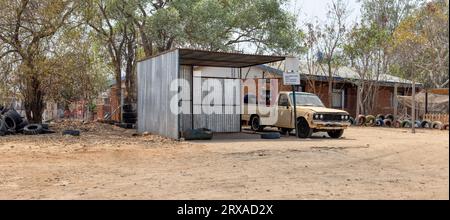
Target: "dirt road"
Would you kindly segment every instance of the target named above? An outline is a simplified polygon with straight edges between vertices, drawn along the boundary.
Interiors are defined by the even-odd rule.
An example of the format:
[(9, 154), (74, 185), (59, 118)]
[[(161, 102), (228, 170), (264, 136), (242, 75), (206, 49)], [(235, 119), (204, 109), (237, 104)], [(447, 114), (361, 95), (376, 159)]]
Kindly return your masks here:
[(272, 141), (253, 139), (232, 140), (222, 139), (204, 142), (177, 142), (154, 136), (132, 136), (134, 131), (128, 131), (106, 125), (97, 125), (92, 128), (83, 130), (82, 137), (64, 137), (58, 134), (35, 136), (16, 136), (0, 137), (0, 199), (449, 199), (449, 131), (419, 130), (415, 136), (401, 129), (367, 128), (351, 128), (346, 131), (343, 138), (338, 140), (319, 137), (306, 140), (300, 140), (290, 137)]

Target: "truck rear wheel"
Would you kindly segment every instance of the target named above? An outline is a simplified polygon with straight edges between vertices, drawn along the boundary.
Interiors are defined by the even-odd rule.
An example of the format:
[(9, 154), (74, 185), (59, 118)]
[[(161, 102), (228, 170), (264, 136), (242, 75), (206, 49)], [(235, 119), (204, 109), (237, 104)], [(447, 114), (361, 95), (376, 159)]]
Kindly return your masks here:
[(308, 123), (304, 118), (300, 118), (298, 121), (297, 128), (298, 126), (298, 131), (297, 133), (299, 138), (309, 138), (311, 137), (313, 133), (313, 129), (310, 128)]
[(255, 115), (254, 117), (253, 115), (250, 121), (251, 129), (254, 131), (262, 131), (264, 128), (264, 126), (261, 126), (260, 121), (260, 120), (259, 116)]
[(343, 129), (339, 130), (335, 130), (329, 131), (327, 132), (330, 137), (335, 139), (339, 138), (343, 135), (344, 131)]

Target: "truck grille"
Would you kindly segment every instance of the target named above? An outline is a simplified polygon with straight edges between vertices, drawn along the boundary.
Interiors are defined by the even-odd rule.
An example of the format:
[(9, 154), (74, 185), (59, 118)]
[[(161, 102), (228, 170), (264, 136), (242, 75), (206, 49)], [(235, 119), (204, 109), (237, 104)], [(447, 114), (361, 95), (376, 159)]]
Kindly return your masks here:
[(324, 114), (324, 119), (322, 120), (327, 121), (343, 121), (342, 119), (342, 115), (330, 114)]

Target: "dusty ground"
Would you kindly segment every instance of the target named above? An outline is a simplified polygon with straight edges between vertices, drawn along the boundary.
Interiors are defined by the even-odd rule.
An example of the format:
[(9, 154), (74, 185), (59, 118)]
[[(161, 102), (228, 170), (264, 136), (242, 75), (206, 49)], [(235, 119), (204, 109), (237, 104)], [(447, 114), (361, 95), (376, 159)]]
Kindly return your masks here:
[[(415, 136), (402, 129), (372, 128), (351, 128), (346, 131), (343, 139), (335, 140), (318, 136), (308, 140), (299, 140), (294, 137), (285, 137), (281, 140), (239, 139), (220, 138), (213, 141), (201, 142), (177, 142), (154, 136), (133, 136), (134, 130), (125, 130), (107, 125), (82, 125), (83, 132), (81, 137), (64, 137), (59, 134), (32, 136), (16, 136), (0, 137), (0, 199), (449, 199), (449, 131), (421, 130)], [(54, 128), (58, 130), (67, 125)]]

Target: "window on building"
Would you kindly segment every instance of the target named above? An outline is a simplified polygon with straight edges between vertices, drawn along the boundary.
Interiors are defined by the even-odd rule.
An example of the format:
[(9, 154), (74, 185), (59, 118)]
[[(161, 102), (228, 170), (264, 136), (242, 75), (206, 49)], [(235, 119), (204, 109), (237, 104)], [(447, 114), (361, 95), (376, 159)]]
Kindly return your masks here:
[(342, 89), (333, 89), (332, 98), (332, 107), (335, 108), (343, 108), (344, 102), (344, 90)]

